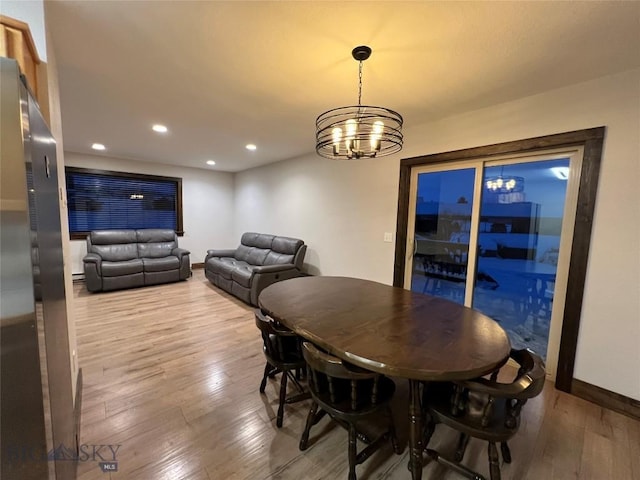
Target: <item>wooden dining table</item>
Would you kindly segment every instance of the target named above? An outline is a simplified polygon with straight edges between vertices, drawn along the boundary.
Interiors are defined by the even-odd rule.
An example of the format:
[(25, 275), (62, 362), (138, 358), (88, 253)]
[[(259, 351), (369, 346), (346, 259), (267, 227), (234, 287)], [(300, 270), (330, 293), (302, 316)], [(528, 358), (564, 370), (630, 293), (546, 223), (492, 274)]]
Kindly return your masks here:
[(409, 379), (409, 438), (410, 458), (409, 465), (413, 480), (422, 478), (423, 452), (421, 398), (420, 382), (463, 380), (482, 376), (500, 367), (508, 360), (510, 345), (506, 332), (493, 320), (477, 311), (447, 300), (372, 281), (348, 277), (310, 276), (286, 280), (272, 285), (263, 290), (259, 297), (259, 306), (262, 311), (306, 339), (336, 356), (357, 366), (386, 375)]

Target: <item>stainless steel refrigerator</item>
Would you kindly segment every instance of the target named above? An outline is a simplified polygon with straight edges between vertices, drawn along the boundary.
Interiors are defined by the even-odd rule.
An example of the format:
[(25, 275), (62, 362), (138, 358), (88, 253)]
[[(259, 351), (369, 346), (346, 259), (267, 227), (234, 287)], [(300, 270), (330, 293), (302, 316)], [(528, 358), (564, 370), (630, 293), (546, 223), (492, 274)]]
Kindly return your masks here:
[(0, 117), (1, 121), (0, 142), (0, 378), (0, 478), (5, 479), (75, 479), (77, 464), (72, 454), (78, 450), (78, 417), (74, 413), (74, 401), (72, 393), (66, 303), (65, 290), (55, 141), (40, 113), (38, 105), (26, 87), (16, 61), (0, 57)]

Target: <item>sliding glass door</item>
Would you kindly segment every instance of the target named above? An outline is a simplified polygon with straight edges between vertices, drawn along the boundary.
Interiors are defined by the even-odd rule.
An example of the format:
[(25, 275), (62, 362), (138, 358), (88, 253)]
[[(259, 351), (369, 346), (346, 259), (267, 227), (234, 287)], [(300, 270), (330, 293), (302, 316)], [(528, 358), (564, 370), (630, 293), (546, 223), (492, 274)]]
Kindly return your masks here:
[(440, 171), (421, 172), (417, 177), (413, 253), (413, 261), (410, 281), (412, 290), (444, 297), (460, 304), (464, 303), (469, 246), (473, 193), (476, 173), (473, 167)]
[(566, 201), (577, 196), (577, 181), (582, 158), (581, 151), (573, 150), (542, 155), (468, 161), (452, 164), (417, 167), (412, 170), (410, 196), (411, 200), (407, 236), (405, 286), (411, 290), (441, 297), (479, 310), (498, 321), (508, 333), (514, 348), (530, 348), (545, 357), (556, 359), (561, 325), (553, 325), (554, 310), (559, 323), (563, 307), (571, 237), (575, 214), (575, 201)]

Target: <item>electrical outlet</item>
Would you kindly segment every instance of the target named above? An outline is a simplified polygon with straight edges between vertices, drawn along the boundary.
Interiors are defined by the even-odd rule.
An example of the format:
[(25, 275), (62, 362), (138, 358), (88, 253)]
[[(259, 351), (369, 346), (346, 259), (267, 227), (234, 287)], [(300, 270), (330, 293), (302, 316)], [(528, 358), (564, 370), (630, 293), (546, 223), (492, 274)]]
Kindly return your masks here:
[(384, 242), (388, 242), (389, 243), (393, 241), (393, 234), (390, 232), (385, 232), (384, 235)]

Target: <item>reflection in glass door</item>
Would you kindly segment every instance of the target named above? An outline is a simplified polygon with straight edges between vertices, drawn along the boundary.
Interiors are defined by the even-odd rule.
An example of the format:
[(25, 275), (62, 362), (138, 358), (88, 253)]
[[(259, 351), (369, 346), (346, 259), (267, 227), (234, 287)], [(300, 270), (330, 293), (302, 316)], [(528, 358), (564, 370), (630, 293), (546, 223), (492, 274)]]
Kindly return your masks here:
[(464, 305), (466, 276), (467, 270), (475, 174), (475, 168), (418, 173), (416, 198), (412, 272), (411, 279), (411, 290), (443, 297)]
[[(407, 243), (408, 260), (404, 283), (414, 291), (437, 296), (475, 308), (499, 322), (507, 332), (514, 348), (530, 348), (546, 358), (550, 338), (556, 334), (558, 342), (560, 329), (551, 325), (557, 279), (559, 260), (569, 258), (570, 244), (560, 242), (563, 229), (572, 229), (574, 210), (567, 216), (565, 212), (570, 167), (576, 159), (571, 154), (484, 161), (472, 161), (455, 165), (423, 167), (412, 173), (411, 196), (414, 201), (408, 226)], [(562, 276), (562, 288), (566, 288), (566, 276)], [(569, 270), (565, 260), (564, 272)]]
[(560, 242), (569, 168), (569, 158), (485, 167), (484, 171), (478, 242), (477, 270), (494, 283), (494, 287), (488, 288), (481, 282), (476, 282), (473, 294), (473, 308), (481, 311), (499, 322), (508, 332), (513, 348), (530, 348), (546, 358), (560, 246)]

